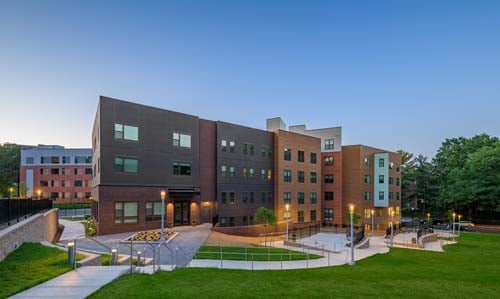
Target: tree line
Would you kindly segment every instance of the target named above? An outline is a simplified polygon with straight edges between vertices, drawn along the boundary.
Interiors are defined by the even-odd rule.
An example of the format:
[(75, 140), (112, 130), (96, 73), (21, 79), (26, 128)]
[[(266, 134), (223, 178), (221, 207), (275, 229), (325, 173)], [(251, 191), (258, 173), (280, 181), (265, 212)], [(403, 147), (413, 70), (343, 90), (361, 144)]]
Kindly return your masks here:
[(402, 206), (404, 215), (422, 216), (429, 212), (434, 214), (445, 211), (453, 211), (464, 215), (465, 219), (475, 219), (478, 213), (487, 213), (494, 214), (500, 212), (500, 142), (498, 138), (483, 134), (468, 138), (462, 137), (446, 139), (438, 150), (434, 158), (430, 160), (421, 154), (417, 156), (403, 150), (399, 151), (402, 161)]

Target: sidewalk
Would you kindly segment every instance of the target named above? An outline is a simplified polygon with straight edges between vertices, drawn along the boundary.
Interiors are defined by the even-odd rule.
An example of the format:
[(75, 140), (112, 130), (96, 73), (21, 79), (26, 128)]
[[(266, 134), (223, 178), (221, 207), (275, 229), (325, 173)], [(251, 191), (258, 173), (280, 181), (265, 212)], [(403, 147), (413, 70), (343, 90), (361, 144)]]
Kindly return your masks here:
[(126, 273), (130, 270), (129, 266), (90, 266), (86, 267), (82, 267), (64, 274), (34, 287), (8, 298), (49, 298), (54, 299), (61, 298), (67, 298), (76, 299), (85, 298), (106, 284)]

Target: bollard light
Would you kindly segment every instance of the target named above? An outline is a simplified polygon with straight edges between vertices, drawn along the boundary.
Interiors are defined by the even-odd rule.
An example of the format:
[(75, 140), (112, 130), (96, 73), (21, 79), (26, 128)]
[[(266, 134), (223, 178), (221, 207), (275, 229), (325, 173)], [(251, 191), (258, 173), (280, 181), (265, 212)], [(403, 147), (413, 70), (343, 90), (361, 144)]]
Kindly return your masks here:
[(140, 268), (141, 264), (141, 256), (142, 252), (140, 251), (138, 251), (137, 254), (137, 261), (138, 259), (137, 266), (139, 266)]
[(68, 255), (68, 264), (72, 265), (73, 266), (75, 265), (76, 253), (76, 249), (75, 242), (73, 241), (71, 241), (67, 243)]
[(116, 248), (112, 248), (114, 249), (111, 249), (111, 258), (110, 265), (112, 266), (117, 265), (117, 261), (118, 253)]

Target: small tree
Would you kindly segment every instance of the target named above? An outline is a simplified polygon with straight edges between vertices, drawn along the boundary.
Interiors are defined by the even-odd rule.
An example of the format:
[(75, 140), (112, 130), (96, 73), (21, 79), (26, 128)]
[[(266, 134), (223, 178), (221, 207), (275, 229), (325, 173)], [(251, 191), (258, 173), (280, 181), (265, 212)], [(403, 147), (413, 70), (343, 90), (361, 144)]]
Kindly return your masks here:
[(272, 210), (262, 207), (261, 207), (256, 211), (255, 216), (256, 222), (262, 224), (266, 227), (269, 225), (275, 227), (276, 227), (277, 223), (277, 219)]
[(265, 229), (266, 238), (265, 242), (267, 245), (267, 238), (268, 226), (271, 226), (276, 227), (277, 225), (277, 219), (272, 210), (262, 207), (261, 207), (256, 211), (255, 216), (256, 222), (264, 225)]

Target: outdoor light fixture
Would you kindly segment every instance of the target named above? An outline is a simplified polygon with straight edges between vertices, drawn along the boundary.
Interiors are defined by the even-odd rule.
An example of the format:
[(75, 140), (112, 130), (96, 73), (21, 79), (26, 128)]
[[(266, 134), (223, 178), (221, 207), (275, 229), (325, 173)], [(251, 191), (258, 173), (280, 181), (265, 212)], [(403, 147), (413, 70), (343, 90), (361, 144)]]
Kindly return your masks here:
[(285, 206), (286, 210), (285, 214), (286, 226), (286, 240), (288, 241), (289, 232), (288, 223), (290, 217), (289, 216), (289, 204), (286, 204)]
[(455, 221), (456, 213), (453, 213), (452, 216), (453, 216), (453, 220), (452, 224), (453, 226), (452, 233), (453, 231), (453, 241), (455, 241)]
[(390, 247), (393, 248), (394, 231), (394, 215), (395, 213), (393, 209), (392, 208), (390, 213), (391, 215), (391, 240)]
[(165, 209), (165, 203), (166, 191), (161, 189), (160, 194), (162, 204), (161, 225), (161, 236), (160, 240), (163, 241), (165, 240), (164, 227)]
[(428, 225), (428, 229), (430, 226), (430, 213), (427, 213), (427, 217), (428, 221), (427, 223)]
[(372, 222), (371, 231), (373, 237), (374, 235), (374, 216), (375, 210), (373, 209), (371, 209), (371, 224)]
[(37, 191), (36, 190), (39, 199), (40, 199), (42, 192), (39, 188)]
[(68, 264), (73, 266), (74, 267), (76, 260), (76, 249), (75, 242), (73, 241), (71, 241), (67, 243), (68, 255)]
[(141, 264), (141, 256), (142, 252), (141, 251), (137, 251), (137, 256), (138, 262), (137, 266), (139, 266), (140, 268)]
[(112, 248), (111, 251), (111, 258), (110, 265), (114, 266), (115, 265), (117, 264), (117, 260), (118, 254), (117, 248)]
[(13, 194), (13, 192), (14, 188), (12, 187), (9, 188), (10, 194), (10, 198), (12, 198)]
[(458, 217), (458, 235), (460, 238), (460, 233), (461, 227), (460, 223), (462, 215), (459, 214)]
[(355, 205), (351, 203), (349, 204), (350, 222), (350, 229), (351, 249), (351, 260), (349, 264), (349, 265), (353, 265), (355, 264), (354, 257), (354, 236), (353, 223), (353, 219), (354, 209)]

